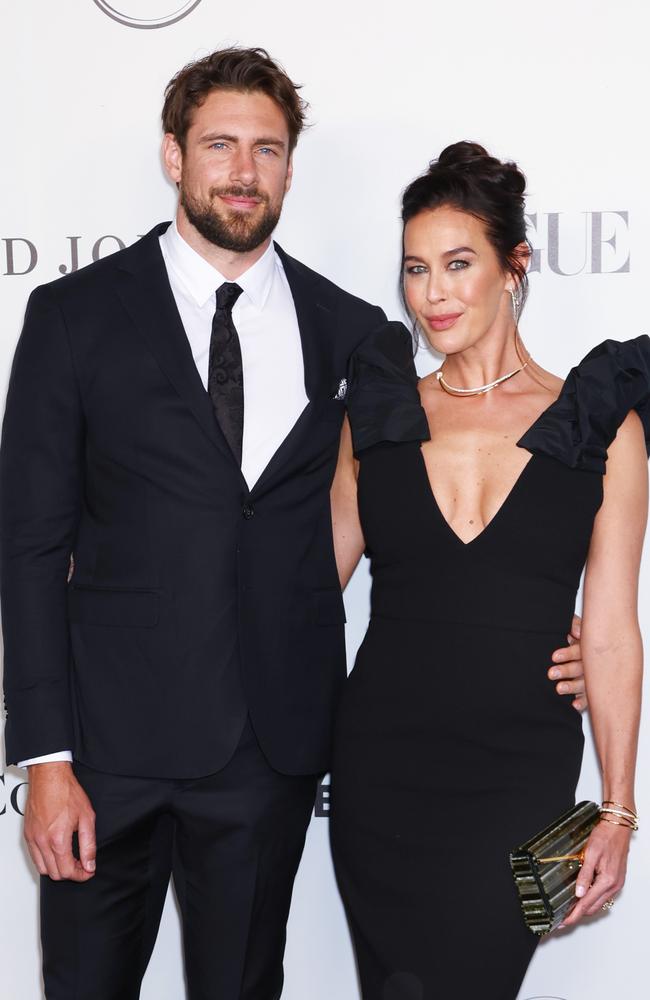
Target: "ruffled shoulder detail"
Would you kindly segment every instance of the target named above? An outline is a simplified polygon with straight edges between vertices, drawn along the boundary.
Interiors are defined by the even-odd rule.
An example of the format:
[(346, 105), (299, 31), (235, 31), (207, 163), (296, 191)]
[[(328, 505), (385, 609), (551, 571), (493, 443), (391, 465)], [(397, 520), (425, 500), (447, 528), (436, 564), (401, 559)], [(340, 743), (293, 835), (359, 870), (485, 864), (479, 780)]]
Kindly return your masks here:
[(430, 436), (426, 415), (420, 403), (411, 337), (405, 326), (398, 322), (387, 322), (372, 332), (354, 351), (349, 361), (347, 405), (355, 456), (364, 449), (382, 441), (397, 442), (429, 440)]
[(559, 397), (538, 419), (517, 444), (532, 452), (540, 452), (557, 459), (574, 468), (604, 473), (608, 448), (629, 411), (635, 409), (643, 422), (647, 449), (650, 454), (650, 337), (641, 335), (635, 339), (622, 342), (609, 339), (593, 348), (579, 364), (570, 371)]

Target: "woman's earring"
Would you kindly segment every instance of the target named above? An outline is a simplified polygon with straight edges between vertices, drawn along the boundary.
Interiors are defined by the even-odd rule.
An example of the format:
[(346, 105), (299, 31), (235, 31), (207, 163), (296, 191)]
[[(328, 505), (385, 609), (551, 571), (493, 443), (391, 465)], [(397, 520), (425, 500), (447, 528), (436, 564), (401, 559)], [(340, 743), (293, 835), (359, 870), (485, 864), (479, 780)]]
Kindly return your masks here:
[(509, 290), (512, 302), (513, 313), (515, 322), (517, 325), (521, 309), (522, 300), (521, 293), (518, 287)]

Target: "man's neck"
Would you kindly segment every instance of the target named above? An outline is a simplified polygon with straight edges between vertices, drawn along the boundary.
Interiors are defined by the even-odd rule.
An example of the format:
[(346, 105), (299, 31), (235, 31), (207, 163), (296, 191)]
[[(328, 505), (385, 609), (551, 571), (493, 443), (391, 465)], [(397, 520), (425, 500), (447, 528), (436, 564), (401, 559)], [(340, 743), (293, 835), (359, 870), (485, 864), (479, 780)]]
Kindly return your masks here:
[(205, 239), (189, 221), (182, 210), (178, 210), (176, 217), (176, 223), (179, 234), (193, 249), (229, 281), (234, 281), (256, 263), (263, 255), (271, 242), (272, 237), (268, 237), (265, 241), (252, 251), (243, 253), (227, 250), (216, 245)]

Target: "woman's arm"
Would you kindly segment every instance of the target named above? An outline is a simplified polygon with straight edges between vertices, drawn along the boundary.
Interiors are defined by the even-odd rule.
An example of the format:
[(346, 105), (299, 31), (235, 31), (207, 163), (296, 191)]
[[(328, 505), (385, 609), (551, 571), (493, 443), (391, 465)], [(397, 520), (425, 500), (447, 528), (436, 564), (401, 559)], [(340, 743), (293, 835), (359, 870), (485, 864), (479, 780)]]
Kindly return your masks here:
[[(642, 660), (642, 643), (637, 614), (638, 579), (648, 507), (648, 480), (645, 444), (641, 421), (635, 412), (630, 412), (609, 450), (602, 505), (596, 517), (587, 563), (581, 640), (594, 737), (603, 776), (603, 799), (613, 800), (635, 811), (634, 782), (641, 700)], [(576, 893), (581, 899), (564, 923), (569, 926), (585, 915), (592, 915), (623, 886), (631, 833), (629, 828), (601, 820), (589, 839)]]
[(330, 494), (335, 555), (341, 588), (345, 589), (364, 551), (365, 545), (359, 518), (357, 502), (357, 484), (358, 464), (353, 456), (350, 426), (346, 416), (342, 429), (337, 466)]

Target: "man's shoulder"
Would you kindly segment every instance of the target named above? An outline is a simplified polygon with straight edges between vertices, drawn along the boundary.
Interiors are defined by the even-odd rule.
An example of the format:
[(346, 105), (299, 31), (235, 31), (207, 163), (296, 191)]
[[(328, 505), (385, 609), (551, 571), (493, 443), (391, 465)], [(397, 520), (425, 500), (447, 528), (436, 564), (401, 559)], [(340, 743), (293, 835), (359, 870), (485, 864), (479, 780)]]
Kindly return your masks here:
[(148, 260), (155, 261), (158, 250), (158, 238), (170, 223), (163, 223), (156, 226), (148, 233), (129, 246), (114, 252), (71, 273), (42, 284), (31, 294), (61, 302), (95, 294), (103, 287), (110, 285), (115, 279), (115, 271), (136, 269)]
[(357, 296), (342, 288), (326, 276), (316, 271), (301, 261), (289, 255), (276, 243), (275, 248), (281, 261), (290, 283), (294, 280), (300, 282), (306, 292), (310, 285), (314, 294), (322, 303), (332, 307), (345, 309), (357, 314), (374, 314), (381, 311), (379, 307)]

